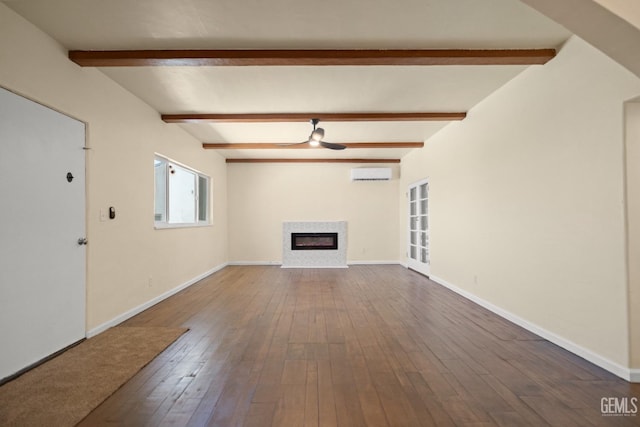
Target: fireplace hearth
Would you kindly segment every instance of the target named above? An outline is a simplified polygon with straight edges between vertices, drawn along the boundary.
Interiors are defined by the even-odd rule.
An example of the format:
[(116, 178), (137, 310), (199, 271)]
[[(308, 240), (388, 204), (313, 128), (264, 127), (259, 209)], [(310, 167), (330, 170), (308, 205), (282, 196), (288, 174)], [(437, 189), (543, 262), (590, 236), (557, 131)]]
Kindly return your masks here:
[(291, 234), (291, 250), (338, 250), (338, 233), (305, 233), (301, 233), (295, 232)]

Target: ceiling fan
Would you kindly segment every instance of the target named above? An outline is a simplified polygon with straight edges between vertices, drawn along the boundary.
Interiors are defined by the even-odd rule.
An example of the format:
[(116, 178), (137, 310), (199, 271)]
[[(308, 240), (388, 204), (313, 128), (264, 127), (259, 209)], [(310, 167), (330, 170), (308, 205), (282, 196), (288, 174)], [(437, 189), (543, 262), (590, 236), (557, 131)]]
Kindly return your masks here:
[(315, 118), (310, 120), (310, 122), (313, 126), (313, 129), (308, 139), (304, 141), (298, 143), (288, 144), (281, 144), (284, 145), (295, 145), (308, 143), (312, 147), (322, 146), (322, 147), (334, 150), (342, 150), (346, 148), (345, 145), (327, 142), (322, 140), (324, 137), (324, 129), (317, 127), (318, 122), (319, 124), (319, 119)]

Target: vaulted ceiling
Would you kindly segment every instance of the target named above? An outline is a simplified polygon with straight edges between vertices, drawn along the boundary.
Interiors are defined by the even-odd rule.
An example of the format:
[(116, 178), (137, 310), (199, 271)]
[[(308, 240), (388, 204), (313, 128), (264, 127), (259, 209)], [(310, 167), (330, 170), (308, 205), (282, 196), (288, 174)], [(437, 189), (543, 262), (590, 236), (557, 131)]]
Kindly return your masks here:
[[(399, 159), (448, 124), (461, 120), (474, 106), (529, 66), (542, 66), (570, 35), (568, 31), (517, 0), (326, 0), (318, 3), (305, 0), (242, 1), (234, 0), (6, 0), (6, 4), (59, 42), (79, 66), (98, 67), (100, 71), (154, 108), (169, 126), (181, 126), (208, 147), (231, 159), (317, 158), (324, 159)], [(297, 145), (288, 147), (280, 144), (299, 142), (309, 138), (312, 118), (320, 118), (327, 141), (349, 145), (341, 151)], [(174, 58), (168, 64), (157, 58)]]

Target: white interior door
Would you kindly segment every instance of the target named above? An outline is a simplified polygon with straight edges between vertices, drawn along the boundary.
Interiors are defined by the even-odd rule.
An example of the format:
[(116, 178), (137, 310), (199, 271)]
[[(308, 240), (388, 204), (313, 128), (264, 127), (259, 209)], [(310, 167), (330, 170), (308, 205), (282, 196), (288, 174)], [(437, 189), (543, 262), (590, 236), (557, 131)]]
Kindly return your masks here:
[(408, 209), (409, 215), (408, 228), (408, 266), (413, 269), (426, 275), (430, 274), (429, 232), (429, 216), (428, 212), (429, 204), (429, 184), (427, 179), (410, 185), (408, 191)]
[(86, 247), (80, 239), (85, 238), (85, 131), (83, 123), (0, 88), (0, 344), (0, 379), (8, 377), (28, 366), (85, 337), (85, 283)]

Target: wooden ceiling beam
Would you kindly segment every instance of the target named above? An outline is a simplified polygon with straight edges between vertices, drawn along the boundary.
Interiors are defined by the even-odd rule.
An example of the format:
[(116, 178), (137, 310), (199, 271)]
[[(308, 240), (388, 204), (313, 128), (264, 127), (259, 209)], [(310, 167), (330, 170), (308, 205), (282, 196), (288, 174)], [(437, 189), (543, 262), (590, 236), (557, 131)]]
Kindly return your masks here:
[(72, 50), (67, 54), (71, 60), (80, 66), (99, 67), (168, 66), (367, 66), (371, 65), (380, 66), (471, 65), (523, 65), (544, 64), (556, 55), (555, 49), (398, 49), (394, 50), (376, 49), (359, 49), (337, 50), (326, 49), (312, 50), (241, 50)]
[[(287, 149), (316, 149), (319, 147), (313, 147), (308, 144), (297, 144), (293, 145), (273, 143), (203, 143), (203, 148), (208, 149)], [(355, 143), (340, 143), (350, 149), (366, 149), (401, 148), (422, 148), (425, 144), (422, 142), (359, 142)]]
[(239, 158), (228, 158), (225, 163), (380, 163), (378, 164), (386, 163), (400, 163), (400, 159), (393, 159), (385, 158), (387, 159), (363, 158), (311, 158), (307, 159), (293, 158), (245, 158), (247, 159)]
[(290, 113), (212, 114), (161, 114), (162, 120), (167, 123), (194, 123), (203, 122), (242, 123), (265, 122), (309, 122), (312, 118), (316, 118), (323, 122), (393, 121), (456, 121), (463, 120), (466, 116), (466, 112), (400, 112), (398, 113)]

